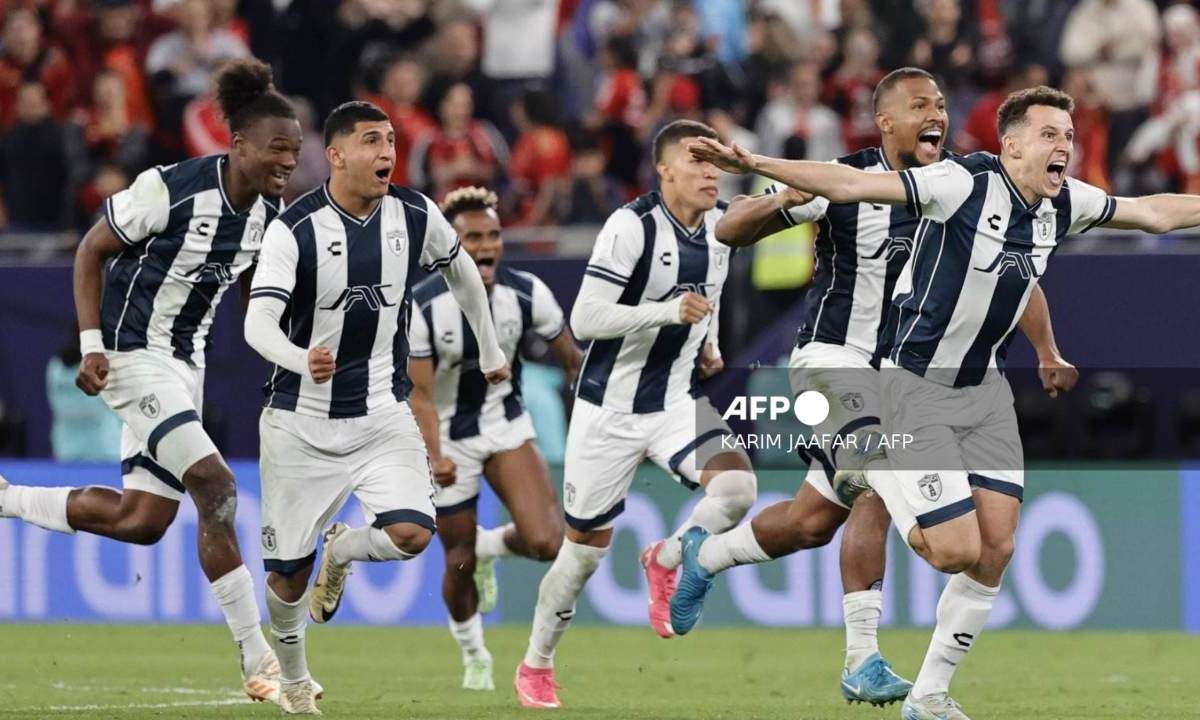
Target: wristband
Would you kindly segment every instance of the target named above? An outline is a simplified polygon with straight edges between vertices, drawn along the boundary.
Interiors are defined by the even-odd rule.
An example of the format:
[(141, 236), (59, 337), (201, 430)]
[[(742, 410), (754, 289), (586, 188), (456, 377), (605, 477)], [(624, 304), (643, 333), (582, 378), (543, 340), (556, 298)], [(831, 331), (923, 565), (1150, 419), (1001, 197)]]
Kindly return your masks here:
[(85, 356), (94, 353), (105, 353), (105, 348), (103, 343), (102, 332), (98, 329), (90, 329), (79, 332), (79, 338), (81, 355)]

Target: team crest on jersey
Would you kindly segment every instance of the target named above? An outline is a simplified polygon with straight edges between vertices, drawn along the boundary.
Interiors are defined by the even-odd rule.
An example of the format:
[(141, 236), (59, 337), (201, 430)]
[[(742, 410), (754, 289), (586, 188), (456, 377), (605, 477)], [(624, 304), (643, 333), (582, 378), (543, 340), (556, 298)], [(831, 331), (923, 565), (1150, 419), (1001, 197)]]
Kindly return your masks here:
[(271, 526), (268, 525), (263, 527), (261, 532), (262, 540), (262, 545), (265, 550), (269, 552), (275, 552), (277, 545), (275, 529)]
[(865, 408), (865, 403), (861, 394), (857, 392), (849, 392), (840, 396), (840, 401), (847, 410), (854, 412), (860, 412)]
[(715, 267), (718, 269), (722, 269), (725, 265), (728, 253), (722, 252), (718, 252), (713, 258)]
[(1049, 217), (1039, 219), (1036, 223), (1040, 237), (1044, 240), (1048, 240), (1050, 236), (1051, 226), (1051, 221)]
[(505, 337), (510, 338), (518, 336), (520, 332), (520, 321), (510, 319), (503, 322), (500, 327), (501, 332)]
[(155, 394), (151, 393), (142, 397), (139, 403), (139, 408), (142, 413), (149, 418), (153, 419), (159, 415), (160, 409), (159, 402)]
[(399, 228), (388, 231), (385, 236), (388, 245), (395, 255), (399, 255), (403, 253), (407, 243), (407, 238), (404, 230)]
[(247, 239), (247, 247), (256, 247), (260, 244), (264, 230), (263, 224), (255, 219), (247, 221), (246, 235)]
[(918, 482), (919, 489), (924, 497), (931, 501), (936, 501), (942, 496), (942, 485), (940, 477), (937, 473), (930, 473), (923, 476)]

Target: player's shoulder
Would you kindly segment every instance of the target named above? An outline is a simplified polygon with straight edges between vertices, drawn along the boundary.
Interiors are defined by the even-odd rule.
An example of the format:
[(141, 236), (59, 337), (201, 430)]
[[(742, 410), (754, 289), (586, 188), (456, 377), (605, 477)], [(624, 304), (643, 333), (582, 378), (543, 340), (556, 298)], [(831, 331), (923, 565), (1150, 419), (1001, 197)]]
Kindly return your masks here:
[(634, 232), (641, 233), (643, 218), (647, 217), (658, 205), (657, 200), (653, 197), (656, 193), (649, 193), (635, 199), (618, 208), (609, 215), (604, 224), (603, 230), (607, 234), (628, 237)]
[(394, 198), (413, 210), (428, 214), (430, 207), (436, 207), (431, 199), (424, 194), (414, 189), (408, 187), (395, 184), (389, 184), (388, 196)]
[(836, 158), (834, 162), (861, 170), (866, 170), (875, 166), (879, 166), (886, 167), (886, 163), (883, 159), (883, 153), (878, 147), (870, 147)]
[(983, 172), (1001, 172), (999, 157), (987, 151), (976, 152), (966, 155), (961, 155), (947, 151), (943, 156), (942, 162), (962, 168), (973, 175)]
[(423, 308), (439, 296), (449, 292), (449, 287), (444, 277), (439, 273), (433, 273), (417, 283), (413, 287), (412, 293), (414, 301), (418, 306)]
[(293, 230), (305, 220), (329, 204), (327, 195), (323, 184), (317, 186), (298, 198), (285, 208), (283, 212), (279, 214), (276, 220), (286, 226), (289, 230)]
[(613, 213), (611, 217), (615, 217), (623, 211), (628, 211), (625, 215), (631, 215), (639, 219), (644, 216), (650, 213), (662, 203), (659, 193), (652, 191), (640, 196), (630, 201)]
[(153, 168), (158, 172), (167, 188), (173, 203), (203, 191), (221, 187), (220, 166), (223, 156), (219, 155), (211, 155), (185, 160), (174, 164)]
[(545, 284), (532, 273), (514, 268), (507, 265), (501, 265), (496, 277), (498, 283), (525, 295), (532, 297), (535, 287)]

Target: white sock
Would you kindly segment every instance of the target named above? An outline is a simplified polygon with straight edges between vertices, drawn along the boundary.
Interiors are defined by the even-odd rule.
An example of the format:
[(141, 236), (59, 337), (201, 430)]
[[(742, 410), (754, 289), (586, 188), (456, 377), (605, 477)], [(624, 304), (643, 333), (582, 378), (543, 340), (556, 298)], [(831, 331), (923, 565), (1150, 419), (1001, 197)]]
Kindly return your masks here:
[(760, 546), (753, 532), (752, 524), (748, 522), (736, 527), (730, 531), (710, 537), (700, 547), (699, 560), (700, 566), (714, 574), (733, 566), (762, 563), (772, 559)]
[(339, 536), (324, 549), (330, 554), (333, 561), (340, 565), (346, 565), (353, 561), (365, 561), (378, 562), (396, 560), (409, 560), (416, 556), (399, 549), (383, 529), (367, 526), (352, 529)]
[(514, 554), (504, 541), (504, 536), (508, 530), (514, 527), (513, 522), (489, 530), (478, 526), (475, 544), (475, 553), (477, 560), (489, 560), (509, 557)]
[(248, 569), (243, 565), (210, 583), (212, 593), (220, 605), (230, 629), (242, 655), (243, 674), (248, 675), (257, 668), (261, 660), (270, 650), (261, 628), (261, 619), (251, 575)]
[(48, 530), (69, 534), (75, 534), (75, 530), (69, 525), (67, 518), (67, 499), (74, 487), (38, 487), (10, 485), (0, 497), (0, 516), (15, 517)]
[(847, 643), (846, 650), (845, 669), (851, 672), (857, 670), (866, 659), (878, 651), (877, 631), (882, 612), (883, 599), (881, 590), (868, 590), (844, 594), (843, 603)]
[(482, 617), (477, 611), (473, 616), (462, 622), (456, 621), (451, 617), (448, 624), (451, 634), (461, 649), (464, 665), (469, 660), (482, 657), (490, 659), (491, 656), (485, 645), (484, 638)]
[(586, 582), (597, 568), (607, 549), (578, 544), (564, 540), (561, 550), (541, 582), (529, 644), (524, 660), (525, 664), (534, 668), (553, 668), (553, 658), (556, 647), (574, 615), (576, 601)]
[(937, 608), (937, 622), (931, 642), (911, 693), (915, 699), (948, 691), (955, 669), (978, 638), (991, 612), (999, 587), (987, 587), (960, 573), (952, 576), (941, 596)]
[(267, 606), (270, 618), (270, 626), (276, 653), (281, 669), (281, 682), (288, 683), (300, 682), (310, 678), (306, 657), (306, 633), (309, 597), (308, 591), (294, 603), (288, 603), (279, 598), (268, 584), (266, 594)]
[(699, 501), (683, 524), (668, 538), (658, 556), (658, 563), (669, 570), (678, 567), (682, 560), (682, 536), (690, 527), (699, 526), (715, 535), (730, 529), (742, 519), (753, 504), (756, 497), (756, 478), (753, 472), (729, 469), (712, 478), (705, 489), (705, 496)]

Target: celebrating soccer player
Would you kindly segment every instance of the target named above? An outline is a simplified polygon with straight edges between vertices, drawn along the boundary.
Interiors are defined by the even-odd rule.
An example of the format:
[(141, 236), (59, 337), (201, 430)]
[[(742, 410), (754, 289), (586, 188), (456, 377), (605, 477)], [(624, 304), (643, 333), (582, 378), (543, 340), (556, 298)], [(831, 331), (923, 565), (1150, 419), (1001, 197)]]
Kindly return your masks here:
[[(544, 561), (555, 559), (563, 538), (563, 523), (549, 470), (534, 441), (535, 432), (520, 395), (520, 345), (528, 331), (546, 340), (571, 379), (577, 374), (581, 355), (563, 319), (563, 313), (547, 286), (534, 275), (500, 265), (503, 249), (496, 194), (481, 187), (468, 187), (449, 192), (440, 207), (478, 268), (488, 292), (497, 338), (513, 372), (510, 381), (489, 386), (478, 371), (479, 347), (443, 277), (431, 276), (414, 287), (409, 372), (414, 387), (410, 402), (429, 449), (437, 490), (434, 501), (437, 513), (437, 533), (445, 548), (443, 596), (450, 615), (450, 631), (462, 650), (465, 689), (494, 690), (492, 657), (484, 644), (481, 614), (495, 606), (494, 560), (513, 554)], [(511, 514), (513, 523), (476, 533), (476, 511), (481, 475), (485, 476)]]
[[(336, 614), (352, 561), (403, 561), (422, 553), (435, 531), (432, 478), (424, 441), (407, 403), (408, 321), (418, 268), (439, 270), (477, 342), (479, 382), (500, 384), (510, 372), (492, 326), (487, 294), (475, 263), (461, 251), (455, 232), (434, 203), (420, 193), (388, 183), (395, 164), (395, 133), (385, 113), (368, 102), (348, 102), (334, 109), (325, 123), (324, 137), (331, 178), (298, 200), (267, 228), (245, 325), (246, 341), (276, 366), (266, 389), (268, 399), (260, 419), (263, 539), (271, 629), (281, 668), (280, 706), (291, 714), (319, 714), (305, 656), (306, 614), (323, 623)], [(338, 512), (352, 493), (374, 518), (372, 524), (352, 529), (338, 522), (324, 531), (324, 552), (311, 595), (306, 591), (321, 528)]]
[(277, 700), (280, 668), (264, 636), (251, 576), (242, 561), (234, 523), (237, 500), (234, 476), (201, 425), (205, 348), (216, 308), (225, 291), (254, 264), (266, 225), (279, 213), (279, 199), (298, 160), (302, 134), (291, 104), (273, 89), (270, 67), (256, 61), (237, 61), (216, 75), (217, 98), (234, 137), (231, 152), (144, 171), (130, 187), (107, 200), (104, 219), (87, 232), (75, 256), (74, 289), (83, 358), (76, 383), (87, 395), (99, 394), (122, 419), (122, 493), (105, 487), (49, 488), (10, 486), (0, 477), (0, 512), (60, 533), (88, 532), (135, 544), (156, 544), (173, 521), (185, 491), (192, 496), (198, 515), (199, 560), (239, 647), (246, 694), (257, 700)]
[[(897, 288), (883, 354), (880, 393), (884, 428), (913, 434), (914, 442), (891, 449), (866, 464), (864, 472), (838, 473), (839, 495), (848, 500), (869, 487), (882, 497), (905, 542), (937, 569), (954, 574), (940, 599), (933, 641), (901, 714), (908, 720), (965, 720), (967, 716), (949, 695), (950, 680), (986, 623), (1012, 552), (1024, 481), (1022, 450), (1009, 386), (1003, 377), (1005, 349), (1053, 252), (1065, 236), (1103, 226), (1159, 233), (1200, 224), (1200, 196), (1162, 194), (1138, 198), (1114, 198), (1065, 174), (1073, 152), (1072, 98), (1061, 91), (1042, 86), (1011, 94), (997, 112), (1002, 154), (979, 153), (901, 172), (870, 173), (842, 165), (764, 158), (702, 139), (688, 146), (695, 156), (735, 172), (756, 172), (836, 202), (870, 202), (903, 205), (942, 228), (919, 236), (908, 268)], [(1072, 367), (1043, 367), (1043, 382), (1052, 393), (1070, 388), (1076, 376)]]

